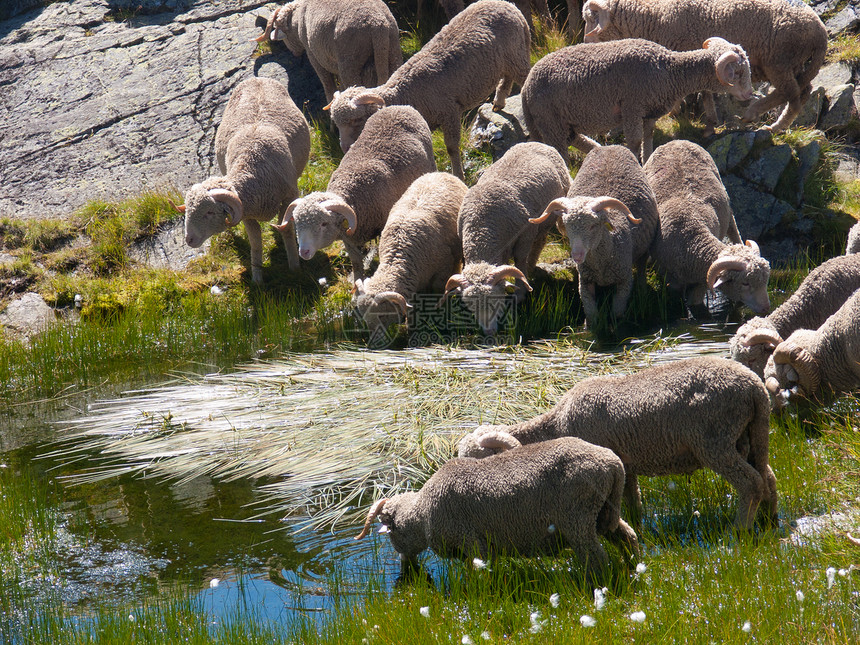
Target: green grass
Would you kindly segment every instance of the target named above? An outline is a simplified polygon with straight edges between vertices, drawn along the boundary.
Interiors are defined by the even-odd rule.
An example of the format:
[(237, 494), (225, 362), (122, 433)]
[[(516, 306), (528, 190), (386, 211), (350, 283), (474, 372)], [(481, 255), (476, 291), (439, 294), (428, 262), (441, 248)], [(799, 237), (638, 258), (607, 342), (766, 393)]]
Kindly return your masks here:
[(843, 62), (853, 64), (860, 62), (860, 41), (855, 34), (844, 34), (836, 37), (828, 42), (827, 62)]

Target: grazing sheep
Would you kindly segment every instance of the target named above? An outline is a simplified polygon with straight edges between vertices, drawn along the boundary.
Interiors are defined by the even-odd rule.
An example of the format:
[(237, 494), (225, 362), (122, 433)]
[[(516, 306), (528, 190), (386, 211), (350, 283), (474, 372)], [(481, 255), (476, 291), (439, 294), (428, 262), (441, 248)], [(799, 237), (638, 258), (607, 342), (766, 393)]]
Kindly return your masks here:
[(341, 239), (352, 263), (354, 279), (364, 277), (365, 244), (382, 232), (392, 206), (418, 177), (436, 170), (430, 132), (425, 121), (415, 109), (408, 106), (392, 106), (376, 113), (369, 120), (359, 139), (343, 158), (339, 166), (332, 174), (326, 192), (315, 192), (291, 202), (279, 230), (294, 223), (301, 258), (308, 260), (320, 249), (327, 247), (337, 239)]
[(774, 349), (773, 355), (768, 358), (764, 373), (765, 383), (775, 411), (779, 410), (799, 399), (812, 399), (827, 400), (836, 393), (853, 391), (860, 387), (860, 290), (858, 290), (816, 330), (800, 329), (795, 331)]
[(698, 51), (675, 52), (653, 42), (637, 39), (569, 46), (547, 55), (534, 65), (522, 87), (522, 101), (525, 120), (532, 139), (553, 145), (568, 162), (568, 146), (572, 144), (586, 152), (599, 145), (585, 135), (604, 133), (619, 125), (623, 128), (626, 144), (644, 163), (651, 153), (653, 129), (657, 119), (668, 112), (686, 95), (700, 90), (727, 91), (744, 100), (752, 96), (749, 62), (742, 48), (719, 38), (708, 38)]
[(765, 366), (775, 347), (797, 329), (818, 329), (860, 286), (860, 256), (852, 254), (831, 258), (810, 272), (792, 296), (765, 318), (754, 317), (741, 326), (730, 341), (730, 351), (733, 359), (747, 366), (763, 378)]
[(431, 129), (441, 128), (452, 167), (452, 173), (460, 179), (464, 177), (459, 149), (462, 113), (483, 103), (495, 87), (494, 108), (502, 109), (514, 83), (521, 84), (527, 75), (530, 63), (530, 37), (527, 24), (521, 12), (510, 3), (499, 0), (482, 0), (461, 12), (420, 50), (401, 66), (384, 85), (369, 89), (357, 85), (335, 95), (330, 107), (332, 118), (340, 133), (341, 146), (345, 152), (353, 143), (370, 115), (388, 105), (412, 105), (425, 118)]
[[(660, 225), (651, 248), (651, 257), (657, 270), (665, 276), (670, 287), (683, 293), (688, 305), (703, 303), (706, 288), (719, 289), (730, 300), (744, 303), (757, 313), (767, 313), (770, 307), (767, 288), (771, 265), (760, 254), (757, 244), (749, 239), (742, 245), (729, 203), (729, 199), (712, 158), (703, 148), (691, 142), (678, 140), (660, 146), (644, 166), (644, 171), (654, 191), (660, 216)], [(726, 236), (735, 243), (728, 245), (721, 241)]]
[[(534, 35), (534, 27), (532, 18), (533, 10), (536, 11), (545, 25), (549, 24), (553, 20), (549, 10), (547, 0), (509, 0), (522, 12), (529, 26), (530, 33)], [(441, 5), (449, 21), (456, 15), (464, 10), (465, 5), (463, 0), (439, 0), (437, 4)], [(423, 0), (417, 0), (417, 9), (416, 14), (420, 20)], [(568, 0), (568, 5), (572, 12), (574, 10), (573, 6), (578, 5), (579, 0)], [(581, 10), (576, 10), (575, 17), (577, 25), (579, 24)], [(572, 37), (576, 32), (571, 32)]]
[(482, 426), (464, 437), (459, 444), (459, 456), (480, 457), (524, 444), (531, 444), (563, 436), (574, 436), (610, 449), (620, 457), (626, 470), (625, 502), (637, 521), (641, 513), (641, 499), (637, 479), (638, 475), (688, 474), (702, 468), (709, 468), (726, 479), (739, 493), (735, 525), (750, 528), (761, 500), (767, 501), (772, 520), (777, 518), (776, 481), (768, 462), (770, 404), (762, 381), (748, 369), (731, 360), (712, 357), (697, 357), (646, 369), (630, 375), (592, 377), (579, 382), (567, 392), (553, 409), (529, 421), (509, 426)]
[(860, 222), (856, 222), (851, 228), (848, 235), (846, 247), (846, 254), (854, 254), (860, 252)]
[(561, 545), (572, 548), (593, 579), (606, 570), (610, 559), (597, 537), (602, 535), (620, 547), (630, 565), (629, 556), (641, 557), (635, 532), (620, 518), (620, 506), (625, 477), (621, 460), (611, 451), (571, 437), (565, 437), (516, 449), (481, 460), (458, 457), (447, 462), (416, 492), (403, 493), (374, 503), (358, 539), (366, 536), (374, 519), (379, 518), (401, 560), (404, 569), (418, 566), (417, 556), (428, 547), (442, 557), (470, 558), (478, 554), (482, 559), (497, 553), (528, 555), (557, 552)]
[[(517, 297), (520, 302), (531, 289), (526, 277), (533, 271), (549, 231), (555, 222), (555, 217), (546, 218), (539, 224), (531, 223), (551, 200), (565, 195), (570, 185), (570, 176), (559, 154), (549, 146), (535, 142), (516, 144), (485, 170), (476, 183), (465, 195), (458, 218), (458, 231), (463, 244), (464, 266), (462, 273), (451, 276), (446, 287), (446, 295), (457, 290), (466, 305), (475, 315), (485, 333), (491, 335), (495, 333), (502, 308), (505, 278), (514, 276), (519, 282)], [(515, 267), (506, 264), (512, 256)]]
[(551, 216), (557, 219), (558, 228), (567, 237), (579, 277), (579, 290), (588, 326), (594, 326), (598, 311), (594, 287), (616, 285), (613, 307), (614, 316), (621, 317), (625, 312), (633, 286), (633, 265), (637, 266), (638, 276), (644, 280), (645, 266), (648, 251), (659, 225), (659, 216), (654, 194), (639, 163), (631, 152), (623, 146), (598, 147), (588, 153), (570, 187), (567, 197), (552, 201), (540, 217), (529, 221), (539, 223)]
[(467, 188), (463, 182), (448, 173), (437, 172), (424, 175), (415, 180), (393, 207), (380, 237), (379, 248), (380, 263), (373, 276), (365, 280), (356, 280), (354, 304), (358, 312), (370, 329), (372, 342), (381, 340), (389, 326), (400, 322), (406, 317), (408, 302), (415, 294), (425, 290), (442, 290), (449, 276), (459, 269), (462, 258), (462, 249), (457, 227), (458, 212)]
[[(186, 192), (184, 205), (176, 208), (185, 214), (185, 239), (188, 246), (198, 249), (206, 239), (242, 222), (248, 235), (253, 283), (262, 283), (262, 235), (260, 223), (283, 213), (285, 206), (298, 196), (298, 179), (308, 161), (310, 150), (310, 132), (305, 118), (291, 99), (286, 87), (275, 79), (251, 78), (238, 84), (231, 95), (215, 138), (216, 159), (222, 176), (214, 176), (194, 185)], [(300, 267), (293, 226), (285, 222), (281, 230), (290, 270), (296, 270)]]
[(354, 85), (374, 85), (384, 83), (403, 62), (397, 23), (384, 0), (352, 0), (348, 3), (338, 0), (294, 0), (275, 10), (268, 20), (264, 33), (256, 39), (259, 43), (268, 40), (282, 40), (296, 57), (307, 51), (308, 59), (321, 81), (328, 101), (332, 100), (335, 91)]
[[(813, 80), (824, 61), (827, 48), (827, 33), (821, 20), (812, 9), (801, 2), (775, 0), (586, 0), (582, 12), (586, 33), (585, 42), (606, 41), (627, 38), (641, 38), (654, 41), (673, 50), (684, 51), (696, 49), (705, 38), (718, 36), (743, 47), (749, 57), (753, 81), (767, 80), (773, 88), (769, 94), (752, 102), (747, 109), (744, 118), (748, 122), (784, 103), (788, 103), (779, 118), (767, 129), (778, 131), (790, 126), (811, 93)], [(707, 119), (712, 131), (717, 119), (712, 95), (706, 103)]]

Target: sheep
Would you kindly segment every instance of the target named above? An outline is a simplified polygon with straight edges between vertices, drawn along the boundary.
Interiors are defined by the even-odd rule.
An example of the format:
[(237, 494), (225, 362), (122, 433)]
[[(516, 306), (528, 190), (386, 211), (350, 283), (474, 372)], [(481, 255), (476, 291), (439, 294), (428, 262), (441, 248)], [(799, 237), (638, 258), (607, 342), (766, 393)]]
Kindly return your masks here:
[[(531, 34), (534, 34), (534, 27), (532, 18), (533, 10), (537, 12), (544, 24), (548, 24), (553, 20), (549, 10), (547, 0), (509, 0), (522, 12), (528, 24)], [(441, 5), (449, 21), (456, 15), (464, 10), (465, 5), (463, 0), (439, 0), (438, 4)], [(578, 0), (568, 0), (568, 6), (571, 11), (576, 11), (570, 14), (575, 17), (575, 21), (578, 26), (580, 17), (580, 11), (574, 9), (574, 5), (578, 5)], [(420, 19), (423, 0), (417, 0), (417, 7), (416, 14)], [(570, 33), (572, 38), (575, 35), (575, 31)]]
[(741, 326), (730, 341), (730, 352), (733, 359), (747, 366), (763, 378), (765, 366), (775, 347), (797, 329), (818, 329), (860, 286), (860, 256), (851, 254), (831, 258), (810, 272), (792, 296), (765, 318), (754, 317)]
[(557, 227), (569, 240), (572, 259), (576, 265), (579, 277), (579, 291), (585, 313), (587, 325), (593, 327), (597, 318), (598, 308), (595, 296), (595, 286), (617, 285), (613, 303), (613, 312), (616, 317), (622, 316), (626, 310), (633, 284), (632, 266), (636, 265), (640, 279), (644, 279), (646, 256), (660, 222), (656, 199), (641, 167), (632, 153), (626, 147), (614, 145), (596, 148), (588, 153), (570, 187), (567, 197), (550, 202), (540, 217), (529, 221), (538, 223), (551, 216), (557, 219)]
[[(475, 315), (485, 334), (495, 334), (502, 309), (505, 277), (515, 277), (518, 281), (517, 298), (520, 302), (531, 288), (526, 278), (534, 269), (550, 228), (554, 225), (555, 217), (548, 218), (537, 224), (530, 222), (543, 212), (545, 205), (552, 200), (565, 195), (570, 185), (570, 176), (560, 155), (549, 146), (534, 141), (514, 145), (500, 159), (489, 166), (463, 199), (458, 218), (458, 231), (463, 244), (464, 266), (462, 273), (451, 276), (446, 285), (446, 295), (457, 291), (466, 305)], [(513, 267), (506, 264), (512, 256), (514, 261)]]
[[(185, 194), (185, 204), (174, 208), (185, 214), (185, 242), (192, 248), (199, 248), (208, 238), (242, 222), (248, 235), (253, 283), (262, 284), (262, 235), (260, 223), (283, 213), (284, 207), (298, 196), (298, 179), (308, 161), (310, 152), (310, 131), (304, 116), (291, 99), (285, 86), (272, 78), (251, 78), (240, 82), (231, 94), (215, 139), (215, 153), (221, 176), (213, 176), (192, 186)], [(285, 221), (281, 230), (290, 270), (299, 269), (299, 257), (292, 225)]]
[[(654, 191), (659, 211), (660, 225), (651, 247), (651, 257), (658, 272), (664, 275), (670, 287), (683, 293), (688, 305), (703, 303), (706, 288), (718, 289), (730, 300), (743, 303), (759, 314), (768, 313), (770, 306), (767, 289), (771, 266), (761, 255), (757, 244), (750, 240), (742, 243), (729, 203), (729, 199), (712, 158), (703, 148), (691, 142), (678, 140), (660, 146), (644, 166), (644, 172)], [(720, 241), (727, 235), (731, 245)]]
[[(750, 122), (762, 114), (784, 103), (786, 107), (774, 123), (763, 128), (777, 132), (789, 127), (811, 93), (813, 81), (824, 61), (827, 48), (827, 32), (821, 20), (812, 9), (802, 3), (781, 0), (587, 0), (583, 7), (582, 16), (585, 23), (585, 42), (607, 41), (622, 38), (641, 38), (651, 40), (676, 51), (694, 50), (706, 38), (718, 36), (743, 47), (749, 57), (753, 81), (767, 80), (773, 88), (769, 94), (752, 102), (745, 111), (744, 120)], [(706, 102), (707, 120), (711, 134), (717, 119), (712, 96), (708, 95)]]
[(848, 235), (846, 246), (846, 254), (852, 254), (860, 252), (860, 222), (856, 222), (851, 228)]
[(392, 207), (418, 176), (436, 171), (430, 131), (425, 121), (415, 109), (408, 106), (391, 106), (373, 115), (356, 143), (346, 154), (331, 176), (325, 192), (314, 192), (289, 204), (279, 230), (294, 223), (298, 245), (298, 255), (307, 261), (319, 250), (341, 238), (352, 265), (354, 279), (364, 278), (365, 245), (382, 232)]
[(263, 34), (255, 41), (282, 40), (294, 56), (300, 56), (305, 52), (324, 89), (327, 101), (331, 101), (336, 90), (355, 85), (384, 83), (403, 62), (398, 25), (384, 0), (352, 0), (348, 3), (338, 0), (294, 0), (275, 10), (268, 20)]
[(860, 290), (857, 290), (816, 330), (798, 329), (776, 347), (767, 362), (764, 373), (765, 382), (774, 410), (778, 412), (788, 405), (801, 399), (825, 401), (837, 393), (856, 390), (860, 385)]
[(341, 147), (346, 152), (355, 140), (370, 115), (388, 105), (412, 105), (426, 119), (431, 129), (441, 128), (454, 176), (464, 178), (459, 148), (462, 113), (481, 104), (495, 87), (494, 109), (502, 109), (514, 83), (521, 84), (527, 75), (530, 64), (530, 37), (527, 24), (521, 12), (510, 3), (499, 0), (483, 0), (470, 6), (456, 16), (418, 52), (402, 65), (385, 84), (371, 89), (361, 86), (354, 86), (336, 94), (328, 107), (340, 134)]
[(599, 145), (586, 135), (607, 132), (618, 125), (622, 125), (627, 146), (644, 162), (651, 153), (654, 124), (659, 117), (667, 113), (687, 94), (700, 90), (727, 91), (744, 100), (752, 96), (749, 61), (742, 48), (719, 38), (710, 38), (696, 51), (674, 52), (653, 42), (637, 39), (569, 46), (547, 55), (534, 65), (521, 89), (524, 117), (532, 139), (553, 145), (568, 162), (568, 147), (571, 143), (586, 152)]
[(565, 394), (553, 409), (528, 421), (509, 426), (481, 426), (460, 441), (459, 457), (478, 457), (563, 436), (573, 436), (610, 449), (620, 457), (626, 472), (624, 499), (637, 525), (641, 516), (641, 498), (637, 477), (641, 475), (687, 474), (702, 468), (709, 468), (727, 480), (739, 494), (735, 525), (750, 529), (762, 499), (767, 502), (771, 519), (775, 522), (777, 515), (776, 479), (768, 463), (770, 403), (762, 381), (746, 367), (728, 359), (713, 357), (696, 357), (645, 369), (630, 375), (593, 377), (581, 381)]
[(610, 450), (570, 437), (557, 439), (523, 447), (484, 459), (455, 458), (442, 465), (417, 492), (409, 492), (378, 500), (372, 506), (358, 540), (367, 535), (374, 520), (378, 517), (400, 557), (404, 572), (418, 567), (417, 556), (428, 547), (442, 557), (470, 558), (478, 554), (483, 560), (498, 553), (529, 555), (557, 552), (562, 545), (572, 548), (592, 579), (607, 569), (610, 559), (597, 537), (602, 535), (619, 547), (630, 565), (630, 556), (640, 558), (637, 535), (620, 517), (620, 506), (625, 474), (621, 460)]
[(354, 304), (358, 313), (370, 328), (372, 342), (380, 341), (391, 324), (399, 323), (407, 314), (408, 301), (417, 293), (427, 289), (441, 290), (449, 277), (461, 267), (462, 248), (457, 228), (457, 214), (467, 189), (464, 183), (449, 173), (436, 172), (424, 175), (415, 180), (393, 207), (380, 237), (379, 248), (380, 263), (373, 276), (365, 280), (356, 280)]

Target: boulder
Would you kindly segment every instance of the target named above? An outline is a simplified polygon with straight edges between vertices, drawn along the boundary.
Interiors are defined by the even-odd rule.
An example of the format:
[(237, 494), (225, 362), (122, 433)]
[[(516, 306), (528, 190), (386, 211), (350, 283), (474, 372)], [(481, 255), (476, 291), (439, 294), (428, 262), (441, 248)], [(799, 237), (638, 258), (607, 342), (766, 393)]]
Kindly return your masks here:
[(819, 127), (824, 131), (846, 129), (851, 123), (857, 119), (857, 109), (854, 97), (855, 86), (849, 83), (831, 88), (827, 91), (828, 108), (826, 112), (819, 122)]
[(57, 319), (55, 312), (44, 300), (40, 295), (32, 292), (27, 292), (20, 297), (10, 302), (4, 311), (0, 315), (0, 326), (7, 328), (18, 335), (29, 336), (43, 330)]
[(829, 35), (834, 36), (844, 32), (856, 30), (860, 22), (860, 5), (858, 5), (858, 0), (849, 0), (848, 4), (834, 16), (825, 21), (825, 26)]
[(514, 145), (528, 140), (528, 130), (526, 126), (522, 106), (521, 94), (508, 97), (504, 109), (500, 111), (494, 111), (491, 103), (485, 103), (480, 106), (471, 130), (470, 141), (473, 146), (489, 148), (494, 161), (498, 160), (504, 153)]

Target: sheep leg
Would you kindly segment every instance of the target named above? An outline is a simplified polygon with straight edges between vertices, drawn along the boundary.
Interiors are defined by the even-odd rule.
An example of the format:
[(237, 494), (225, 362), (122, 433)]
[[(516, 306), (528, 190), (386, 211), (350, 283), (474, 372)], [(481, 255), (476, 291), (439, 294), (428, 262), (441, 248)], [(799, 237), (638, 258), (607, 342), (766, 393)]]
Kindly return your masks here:
[(252, 281), (257, 284), (263, 283), (262, 266), (262, 236), (260, 224), (257, 220), (249, 219), (243, 219), (244, 228), (248, 237), (250, 249), (250, 260), (252, 277)]
[(572, 140), (571, 145), (586, 153), (590, 152), (592, 149), (601, 147), (601, 144), (582, 134), (576, 134)]
[(334, 92), (337, 88), (335, 83), (333, 74), (324, 68), (322, 64), (308, 51), (308, 60), (322, 83), (327, 102), (329, 103), (332, 101)]
[(493, 111), (499, 111), (503, 109), (505, 105), (507, 97), (510, 95), (513, 87), (514, 79), (508, 76), (504, 76), (500, 80), (497, 86), (493, 103)]
[(567, 0), (568, 14), (568, 31), (571, 43), (577, 42), (582, 26), (582, 0)]
[(704, 133), (704, 137), (712, 137), (715, 133), (715, 128), (718, 122), (718, 118), (713, 92), (702, 92), (702, 103), (704, 111), (704, 119), (706, 127)]
[(643, 153), (644, 130), (645, 132), (644, 122), (641, 116), (635, 115), (627, 115), (623, 117), (622, 124), (626, 145), (640, 161), (640, 163), (644, 163), (646, 159)]
[(580, 271), (579, 284), (579, 290), (582, 306), (585, 314), (587, 326), (592, 327), (596, 324), (598, 313), (598, 308), (596, 300), (595, 287), (594, 283), (584, 281)]
[(452, 170), (452, 174), (464, 181), (464, 176), (462, 166), (462, 161), (459, 148), (461, 131), (461, 126), (459, 114), (455, 113), (452, 117), (447, 118), (441, 127), (446, 148), (451, 164)]
[(288, 266), (290, 270), (295, 271), (300, 268), (300, 263), (299, 259), (297, 241), (294, 222), (290, 221), (287, 227), (279, 231), (283, 240), (284, 246), (288, 261)]
[(630, 269), (630, 278), (616, 286), (616, 291), (613, 298), (613, 313), (617, 320), (625, 314), (631, 295), (633, 285), (632, 270), (632, 266)]
[[(623, 496), (632, 524), (641, 528), (642, 515), (643, 509), (642, 510), (641, 494), (638, 482), (638, 477), (632, 474), (628, 470), (625, 480)], [(627, 469), (627, 464), (624, 469)]]
[(365, 257), (363, 248), (350, 240), (342, 238), (343, 244), (352, 265), (352, 276), (351, 278), (353, 282), (358, 279), (363, 279), (365, 275), (364, 263)]
[(608, 554), (600, 542), (596, 534), (587, 538), (571, 533), (567, 533), (563, 536), (571, 545), (581, 563), (585, 568), (587, 578), (594, 582), (596, 582), (603, 579), (610, 566), (610, 560)]
[(623, 520), (619, 519), (619, 524), (617, 528), (612, 531), (606, 533), (605, 537), (619, 548), (628, 566), (632, 568), (632, 562), (641, 558), (641, 553), (637, 537), (635, 531)]
[(656, 122), (654, 119), (646, 119), (643, 123), (642, 159), (642, 163), (645, 163), (653, 151), (653, 134)]
[(735, 488), (739, 495), (735, 526), (746, 529), (751, 528), (758, 507), (764, 497), (765, 489), (765, 483), (759, 472), (738, 454), (733, 446), (715, 455), (703, 455), (702, 464), (723, 477), (731, 485)]

